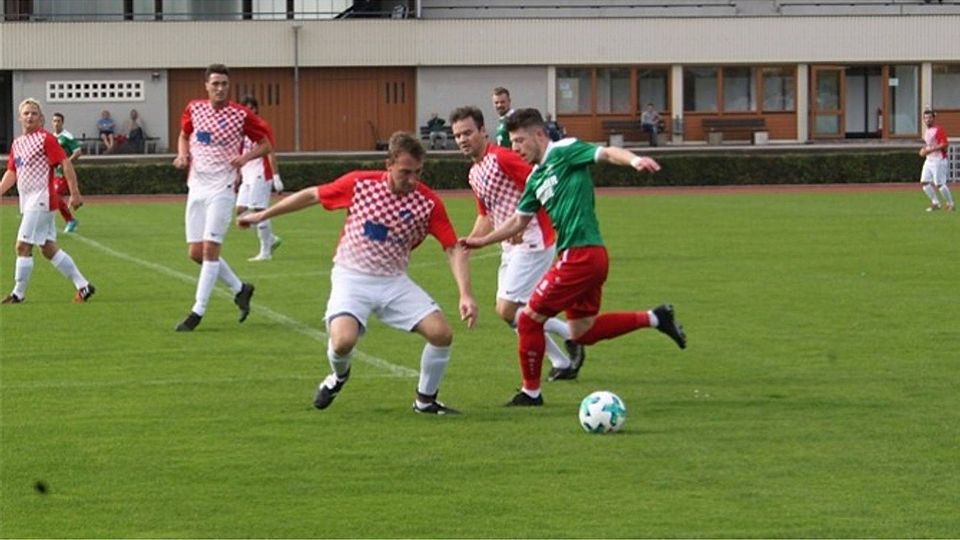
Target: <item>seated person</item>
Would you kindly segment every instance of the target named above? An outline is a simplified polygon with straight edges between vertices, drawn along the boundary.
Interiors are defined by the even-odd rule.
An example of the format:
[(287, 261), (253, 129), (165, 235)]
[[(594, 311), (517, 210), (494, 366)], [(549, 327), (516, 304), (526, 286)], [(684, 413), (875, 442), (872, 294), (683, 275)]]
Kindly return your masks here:
[(97, 126), (101, 140), (105, 146), (105, 152), (109, 153), (113, 150), (116, 143), (115, 134), (116, 127), (114, 121), (111, 117), (109, 111), (103, 110), (101, 114), (101, 118), (97, 121)]
[(545, 122), (544, 126), (550, 139), (554, 142), (566, 137), (565, 128), (552, 118), (552, 114), (548, 113), (545, 116)]
[(429, 141), (431, 149), (436, 149), (436, 142), (439, 138), (441, 142), (440, 148), (446, 148), (448, 139), (447, 134), (444, 128), (445, 120), (441, 118), (439, 118), (437, 113), (433, 113), (431, 117), (426, 123), (429, 133)]
[(650, 134), (650, 146), (658, 146), (658, 133), (661, 129), (662, 121), (659, 112), (654, 109), (654, 105), (649, 102), (641, 116), (641, 127), (643, 131)]
[(146, 138), (142, 120), (140, 119), (138, 111), (132, 108), (129, 119), (125, 122), (124, 131), (132, 151), (138, 153), (143, 153)]

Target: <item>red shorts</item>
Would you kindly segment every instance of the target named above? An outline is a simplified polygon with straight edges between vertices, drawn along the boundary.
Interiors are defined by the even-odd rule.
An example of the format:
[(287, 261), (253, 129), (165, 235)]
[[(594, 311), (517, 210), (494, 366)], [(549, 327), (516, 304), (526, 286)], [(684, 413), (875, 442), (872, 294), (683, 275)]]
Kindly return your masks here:
[(65, 196), (69, 196), (69, 186), (65, 178), (55, 176), (53, 186), (54, 184), (54, 190), (58, 195)]
[(565, 249), (555, 264), (544, 276), (535, 289), (528, 304), (533, 311), (550, 318), (563, 311), (568, 320), (593, 316), (599, 314), (601, 302), (602, 287), (607, 278), (609, 262), (606, 249), (602, 246), (585, 246)]

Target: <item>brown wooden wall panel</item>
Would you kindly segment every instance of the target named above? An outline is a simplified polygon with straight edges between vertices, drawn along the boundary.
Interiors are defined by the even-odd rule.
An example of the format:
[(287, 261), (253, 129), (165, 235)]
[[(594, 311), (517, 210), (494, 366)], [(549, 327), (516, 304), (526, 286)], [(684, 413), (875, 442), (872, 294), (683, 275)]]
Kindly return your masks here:
[[(708, 136), (702, 126), (703, 118), (722, 116), (724, 118), (752, 118), (761, 117), (765, 119), (770, 139), (796, 139), (797, 135), (796, 118), (796, 112), (768, 113), (759, 115), (752, 113), (725, 113), (720, 116), (716, 113), (686, 112), (684, 116), (684, 141), (705, 141)], [(741, 140), (746, 141), (751, 139), (751, 134), (747, 132), (739, 133), (724, 133), (724, 140)]]
[[(301, 151), (331, 150), (373, 150), (377, 140), (386, 140), (392, 132), (399, 130), (415, 131), (415, 73), (413, 68), (304, 68), (300, 70)], [(238, 101), (245, 95), (252, 94), (259, 102), (261, 115), (271, 124), (275, 133), (277, 151), (294, 151), (294, 111), (293, 94), (294, 84), (292, 68), (271, 68), (267, 69), (231, 69), (231, 99)], [(204, 69), (186, 70), (169, 70), (168, 81), (170, 119), (169, 132), (173, 146), (179, 133), (180, 116), (188, 100), (206, 98), (203, 81)]]
[(960, 136), (960, 111), (956, 110), (951, 110), (949, 111), (937, 111), (936, 120), (939, 125), (941, 125), (946, 132), (948, 137), (956, 138)]

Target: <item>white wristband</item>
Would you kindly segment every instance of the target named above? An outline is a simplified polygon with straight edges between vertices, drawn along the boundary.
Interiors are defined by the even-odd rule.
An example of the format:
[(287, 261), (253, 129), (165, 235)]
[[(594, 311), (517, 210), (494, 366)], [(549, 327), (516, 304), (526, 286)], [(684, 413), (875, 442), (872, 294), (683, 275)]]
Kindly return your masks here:
[(634, 168), (638, 167), (641, 163), (643, 158), (641, 156), (637, 156), (632, 159), (630, 163)]

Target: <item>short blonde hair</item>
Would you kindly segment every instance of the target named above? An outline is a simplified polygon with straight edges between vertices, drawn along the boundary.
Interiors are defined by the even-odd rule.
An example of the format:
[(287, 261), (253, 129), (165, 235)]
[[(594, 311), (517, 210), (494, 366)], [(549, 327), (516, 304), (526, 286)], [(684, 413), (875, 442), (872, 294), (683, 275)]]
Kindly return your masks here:
[(39, 113), (42, 117), (42, 109), (41, 105), (37, 99), (33, 98), (25, 98), (19, 105), (17, 110), (18, 114), (22, 113), (22, 109), (27, 105), (31, 105), (35, 106), (38, 110)]

